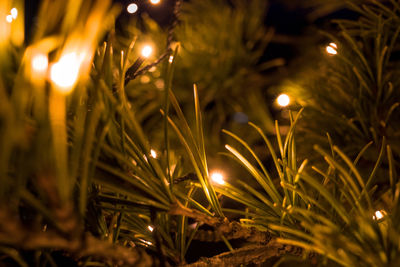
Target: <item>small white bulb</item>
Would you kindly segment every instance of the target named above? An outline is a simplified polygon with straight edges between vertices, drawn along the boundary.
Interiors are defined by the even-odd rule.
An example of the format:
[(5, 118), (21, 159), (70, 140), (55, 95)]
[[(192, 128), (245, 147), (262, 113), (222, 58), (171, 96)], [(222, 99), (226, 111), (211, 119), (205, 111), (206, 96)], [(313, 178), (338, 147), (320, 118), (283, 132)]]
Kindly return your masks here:
[(150, 3), (154, 5), (156, 5), (160, 3), (162, 1), (158, 0), (150, 0)]
[(16, 8), (12, 8), (10, 13), (11, 13), (12, 18), (15, 19), (16, 19), (18, 14), (18, 10)]
[(154, 228), (153, 227), (149, 225), (148, 228), (150, 232), (153, 232)]
[(157, 154), (155, 150), (151, 149), (150, 153), (151, 157), (156, 158), (157, 158)]
[(373, 217), (374, 220), (379, 220), (383, 218), (385, 213), (385, 211), (378, 211), (380, 210), (376, 211), (374, 216)]
[(332, 43), (329, 44), (326, 48), (326, 52), (331, 55), (336, 55), (337, 53), (337, 46), (336, 44), (332, 42)]
[(9, 23), (11, 23), (13, 19), (12, 15), (7, 15), (6, 17), (6, 21)]
[(133, 3), (132, 3), (128, 5), (127, 8), (128, 13), (132, 14), (136, 12), (137, 12), (138, 8), (137, 4)]
[(213, 172), (211, 175), (211, 177), (212, 181), (218, 184), (223, 185), (225, 184), (224, 177), (222, 173), (218, 172)]
[(277, 101), (278, 105), (282, 107), (285, 107), (289, 105), (290, 103), (290, 97), (286, 94), (282, 94), (278, 96)]
[(149, 45), (145, 45), (147, 46), (144, 46), (141, 52), (141, 53), (144, 58), (148, 58), (152, 53), (153, 50), (151, 46)]

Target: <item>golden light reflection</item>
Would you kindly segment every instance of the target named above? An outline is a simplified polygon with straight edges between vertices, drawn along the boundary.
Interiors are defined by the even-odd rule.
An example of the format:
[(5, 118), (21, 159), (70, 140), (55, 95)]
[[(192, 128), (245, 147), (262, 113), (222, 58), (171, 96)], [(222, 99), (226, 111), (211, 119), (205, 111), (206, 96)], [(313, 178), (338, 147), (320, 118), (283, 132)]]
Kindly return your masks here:
[(58, 62), (54, 63), (51, 67), (50, 72), (50, 78), (52, 82), (56, 85), (56, 89), (62, 93), (67, 94), (71, 92), (74, 86), (78, 79), (81, 64), (83, 60), (83, 56), (78, 56), (77, 52), (71, 52), (64, 55), (60, 58)]
[(224, 177), (222, 173), (218, 171), (214, 171), (211, 173), (211, 177), (212, 181), (218, 184), (223, 185), (225, 184)]
[(47, 71), (48, 65), (48, 56), (42, 53), (37, 53), (32, 57), (31, 64), (32, 69), (35, 74), (43, 74)]

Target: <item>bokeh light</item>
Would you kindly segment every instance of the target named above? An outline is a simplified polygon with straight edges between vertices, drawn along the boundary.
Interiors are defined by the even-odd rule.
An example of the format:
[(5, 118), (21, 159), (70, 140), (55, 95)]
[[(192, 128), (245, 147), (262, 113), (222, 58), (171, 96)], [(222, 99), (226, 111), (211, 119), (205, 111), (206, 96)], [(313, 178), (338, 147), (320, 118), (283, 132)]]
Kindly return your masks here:
[(285, 107), (289, 105), (290, 103), (290, 97), (286, 94), (282, 94), (278, 96), (277, 101), (278, 105), (282, 107)]
[(211, 173), (211, 177), (212, 181), (218, 184), (223, 185), (225, 184), (224, 177), (222, 173), (217, 171), (215, 171)]
[(128, 13), (132, 14), (136, 12), (137, 12), (138, 8), (137, 4), (133, 3), (132, 3), (128, 5), (127, 8)]

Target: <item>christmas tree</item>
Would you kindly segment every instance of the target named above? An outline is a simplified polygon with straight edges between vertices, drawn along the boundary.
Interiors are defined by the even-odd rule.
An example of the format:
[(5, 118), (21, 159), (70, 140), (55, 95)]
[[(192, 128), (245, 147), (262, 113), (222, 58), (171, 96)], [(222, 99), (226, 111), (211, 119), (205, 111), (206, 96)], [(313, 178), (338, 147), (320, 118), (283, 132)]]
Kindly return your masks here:
[(252, 0), (126, 1), (96, 0), (42, 1), (36, 13), (31, 1), (5, 0), (0, 7), (0, 130), (0, 266), (294, 266), (398, 266), (400, 262), (400, 239), (399, 130), (400, 68), (399, 63), (400, 1), (355, 0), (351, 1), (306, 0), (301, 2)]

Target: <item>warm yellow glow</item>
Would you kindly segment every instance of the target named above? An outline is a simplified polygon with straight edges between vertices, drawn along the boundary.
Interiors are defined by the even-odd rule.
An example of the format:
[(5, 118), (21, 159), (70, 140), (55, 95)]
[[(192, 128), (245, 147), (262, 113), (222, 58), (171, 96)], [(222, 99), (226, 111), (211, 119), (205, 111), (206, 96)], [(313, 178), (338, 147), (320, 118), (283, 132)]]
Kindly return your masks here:
[(46, 72), (48, 65), (48, 59), (47, 55), (40, 53), (38, 53), (32, 57), (31, 64), (32, 70), (33, 68), (34, 73), (40, 73), (42, 74)]
[(153, 232), (154, 228), (153, 227), (149, 225), (148, 228), (150, 232)]
[(211, 173), (211, 177), (212, 181), (218, 184), (223, 185), (225, 184), (224, 177), (222, 173), (216, 171)]
[(326, 51), (328, 54), (335, 55), (337, 54), (337, 45), (335, 43), (331, 43), (326, 47)]
[(151, 55), (153, 50), (151, 46), (149, 45), (145, 45), (147, 46), (144, 46), (141, 52), (142, 56), (146, 58), (147, 58)]
[(157, 158), (157, 154), (155, 150), (151, 149), (150, 153), (151, 157), (156, 158)]
[(156, 5), (160, 3), (162, 1), (158, 0), (150, 0), (150, 3), (154, 5)]
[(386, 212), (382, 210), (383, 211), (378, 211), (380, 210), (376, 211), (374, 217), (373, 215), (373, 219), (378, 220), (382, 219), (384, 216), (384, 215)]
[(140, 241), (149, 246), (152, 245), (152, 242), (142, 239), (139, 239)]
[(174, 58), (172, 55), (170, 56), (168, 61), (170, 62), (168, 63), (172, 63)]
[(16, 8), (12, 8), (10, 13), (11, 13), (12, 18), (15, 19), (16, 19), (18, 14), (18, 10)]
[(133, 3), (132, 3), (128, 5), (127, 8), (128, 13), (132, 14), (136, 12), (138, 9), (138, 8), (137, 4)]
[(9, 23), (11, 23), (13, 19), (12, 15), (7, 15), (6, 17), (6, 21)]
[(290, 99), (288, 95), (286, 94), (282, 94), (278, 96), (277, 101), (278, 105), (282, 106), (280, 107), (285, 107), (289, 105), (290, 101)]
[(61, 57), (58, 62), (54, 63), (51, 67), (50, 72), (50, 78), (55, 85), (56, 85), (58, 90), (63, 93), (68, 93), (72, 91), (73, 87), (77, 80), (79, 75), (80, 66), (82, 62), (82, 59), (78, 57), (78, 55), (74, 52), (66, 54)]

